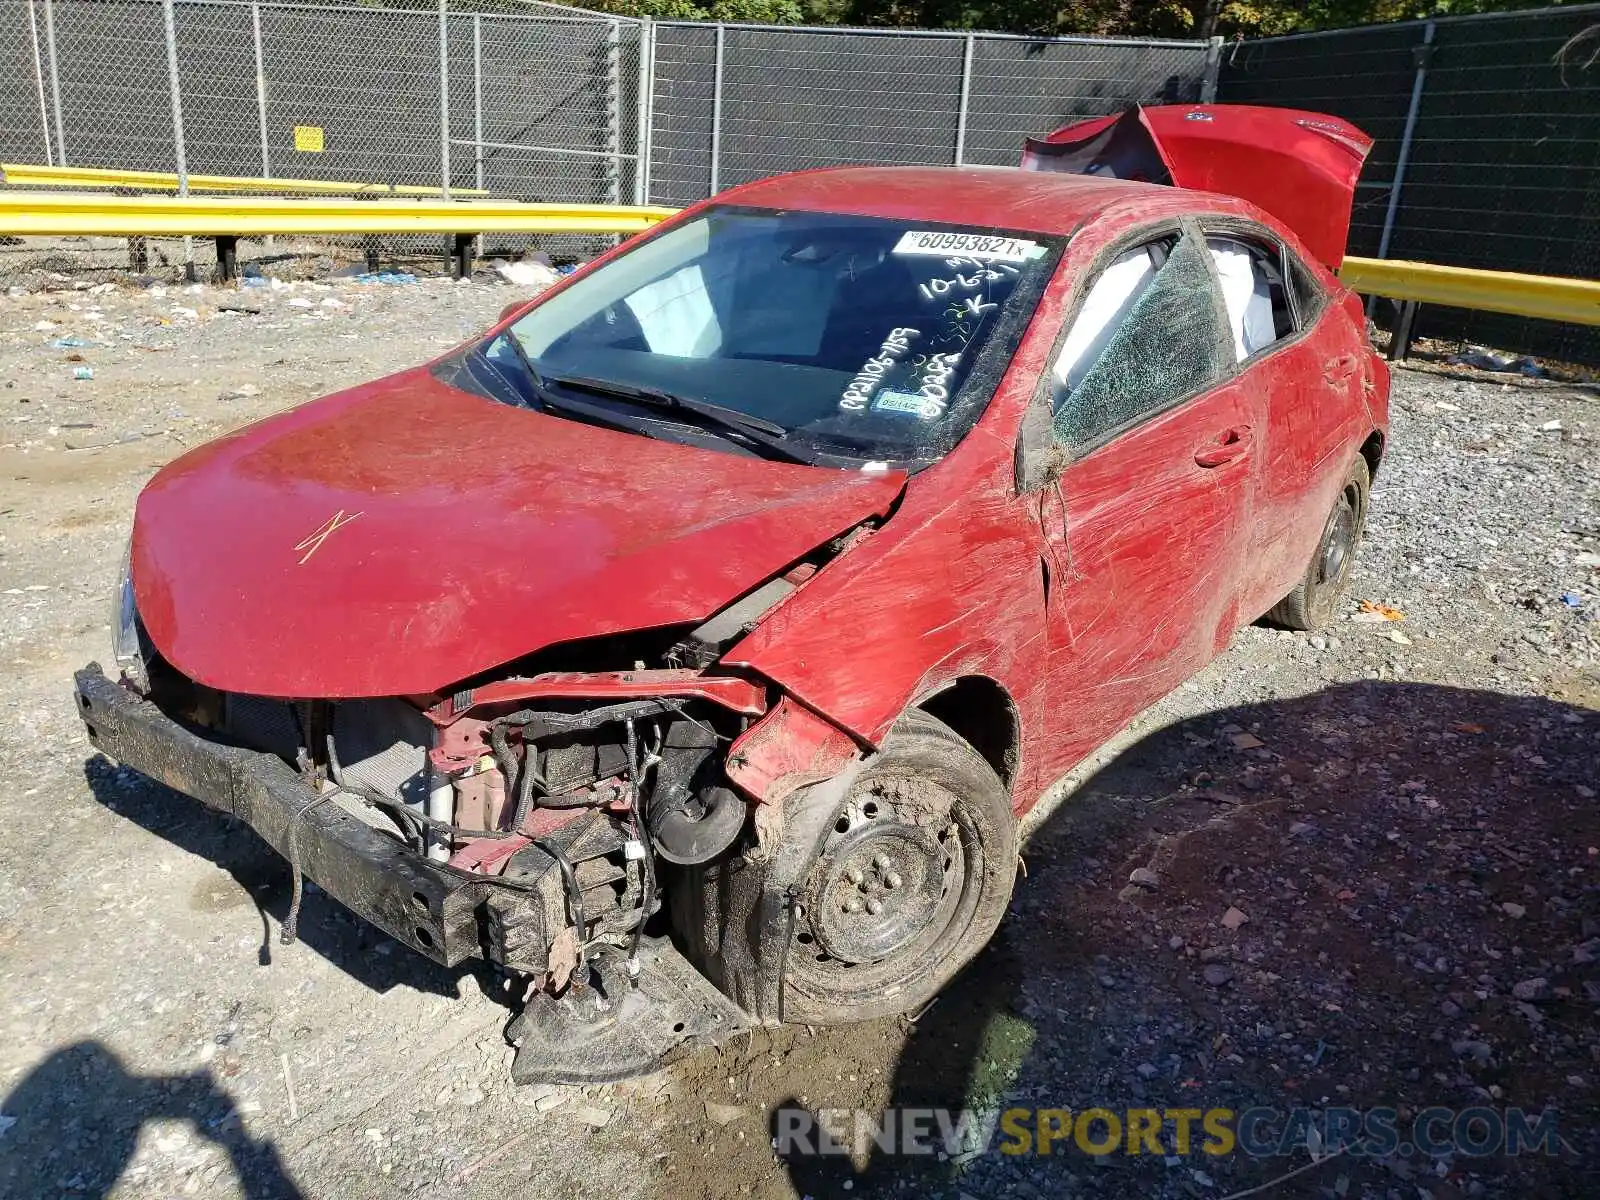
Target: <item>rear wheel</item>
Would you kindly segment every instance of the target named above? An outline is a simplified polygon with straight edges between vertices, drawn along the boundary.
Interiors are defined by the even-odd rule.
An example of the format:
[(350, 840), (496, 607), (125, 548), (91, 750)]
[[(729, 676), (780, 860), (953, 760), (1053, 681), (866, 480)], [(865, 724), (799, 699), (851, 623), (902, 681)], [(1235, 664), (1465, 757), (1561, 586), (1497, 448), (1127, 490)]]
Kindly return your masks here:
[(1370, 484), (1370, 474), (1365, 458), (1358, 454), (1330, 514), (1306, 572), (1294, 589), (1267, 614), (1267, 620), (1288, 629), (1308, 631), (1324, 627), (1334, 619), (1346, 593), (1356, 551), (1363, 536)]
[(864, 772), (838, 810), (816, 856), (800, 880), (792, 936), (783, 970), (785, 1019), (816, 1024), (842, 1023), (915, 1010), (933, 997), (990, 939), (1009, 903), (1016, 872), (1016, 826), (1007, 789), (993, 769), (962, 739), (934, 717), (913, 709), (894, 727), (877, 760)]

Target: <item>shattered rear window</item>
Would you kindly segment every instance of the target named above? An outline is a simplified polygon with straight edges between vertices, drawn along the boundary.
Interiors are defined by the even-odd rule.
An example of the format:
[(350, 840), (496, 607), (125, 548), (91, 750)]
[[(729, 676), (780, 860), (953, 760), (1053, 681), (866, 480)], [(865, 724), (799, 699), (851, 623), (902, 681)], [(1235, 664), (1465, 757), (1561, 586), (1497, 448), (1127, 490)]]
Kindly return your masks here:
[(987, 404), (1054, 264), (1059, 239), (1011, 231), (821, 213), (722, 207), (639, 242), (635, 249), (580, 277), (525, 316), (510, 330), (539, 376), (558, 385), (564, 376), (669, 393), (781, 425), (786, 443), (816, 452), (817, 459), (914, 465), (938, 459), (965, 435)]

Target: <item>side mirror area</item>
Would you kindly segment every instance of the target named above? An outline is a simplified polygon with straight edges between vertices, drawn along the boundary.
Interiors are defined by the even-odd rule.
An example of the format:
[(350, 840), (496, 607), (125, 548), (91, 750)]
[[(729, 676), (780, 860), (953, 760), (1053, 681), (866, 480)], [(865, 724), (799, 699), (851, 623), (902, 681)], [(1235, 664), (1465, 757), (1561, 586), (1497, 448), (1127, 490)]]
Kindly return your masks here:
[(1016, 490), (1020, 496), (1039, 491), (1053, 481), (1060, 473), (1065, 462), (1065, 456), (1053, 433), (1051, 415), (1047, 406), (1036, 401), (1028, 407), (1022, 419), (1015, 456)]
[(531, 302), (527, 299), (520, 299), (507, 304), (501, 311), (496, 323), (501, 325), (522, 310)]

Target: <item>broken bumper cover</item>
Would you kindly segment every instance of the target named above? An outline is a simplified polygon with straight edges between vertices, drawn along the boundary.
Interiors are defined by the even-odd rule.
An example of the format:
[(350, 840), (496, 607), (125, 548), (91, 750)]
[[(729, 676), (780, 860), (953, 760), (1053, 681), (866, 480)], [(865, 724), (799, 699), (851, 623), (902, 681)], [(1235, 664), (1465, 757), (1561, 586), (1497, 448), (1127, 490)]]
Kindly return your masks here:
[[(75, 674), (77, 708), (92, 744), (106, 755), (244, 822), (286, 858), (290, 826), (298, 820), (297, 849), (303, 873), (346, 908), (433, 961), (449, 966), (483, 955), (484, 900), (494, 884), (428, 862), (330, 802), (306, 808), (315, 795), (289, 766), (275, 756), (212, 742), (195, 734), (134, 692), (107, 679), (97, 663)], [(706, 980), (664, 939), (647, 939), (642, 977), (632, 984), (618, 984), (614, 962), (602, 993), (573, 987), (560, 1001), (538, 993), (519, 1017), (514, 1034), (520, 1046), (513, 1074), (517, 1082), (589, 1082), (622, 1078), (655, 1069), (676, 1050), (720, 1042), (751, 1023), (747, 1015)]]
[(195, 734), (135, 693), (108, 679), (96, 663), (75, 674), (77, 707), (92, 744), (106, 755), (212, 807), (240, 818), (280, 854), (287, 857), (290, 825), (298, 819), (298, 855), (305, 876), (349, 910), (435, 962), (450, 966), (482, 955), (479, 910), (490, 886), (424, 860), (335, 804), (324, 803), (301, 813), (315, 795), (292, 769), (276, 756), (212, 742)]

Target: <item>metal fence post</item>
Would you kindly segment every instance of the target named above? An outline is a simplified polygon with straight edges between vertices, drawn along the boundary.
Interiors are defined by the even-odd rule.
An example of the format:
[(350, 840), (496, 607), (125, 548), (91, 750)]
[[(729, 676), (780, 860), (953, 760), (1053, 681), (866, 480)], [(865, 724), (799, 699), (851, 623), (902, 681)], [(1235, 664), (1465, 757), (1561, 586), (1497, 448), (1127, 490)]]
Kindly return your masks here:
[(1409, 106), (1398, 153), (1377, 254), (1379, 258), (1387, 258), (1397, 216), (1404, 178), (1408, 164), (1425, 84), (1428, 62), (1431, 57), (1437, 24), (1430, 19), (1425, 26), (1423, 41), (1414, 50), (1416, 66)]
[(473, 14), (474, 129), (474, 187), (482, 192), (485, 185), (483, 111), (482, 30), (481, 14)]
[(720, 140), (721, 132), (726, 26), (720, 22), (716, 25), (711, 125), (710, 168), (710, 194), (715, 195), (720, 189)]
[(655, 27), (653, 21), (646, 19), (639, 22), (639, 68), (637, 110), (636, 166), (634, 176), (634, 203), (640, 205), (648, 203), (649, 189), (650, 147), (654, 75), (654, 49)]
[[(184, 128), (173, 0), (162, 0), (162, 8), (169, 82), (170, 103), (173, 127), (175, 164), (178, 181), (178, 196), (188, 196), (189, 188)], [(193, 253), (193, 238), (185, 236), (184, 241), (184, 257), (185, 275), (191, 283), (197, 279)]]
[(54, 162), (51, 142), (42, 64), (36, 20), (35, 0), (28, 0), (28, 14), (29, 32), (40, 120), (40, 131), (43, 142), (46, 165), (53, 166)]
[(271, 178), (268, 130), (267, 85), (264, 67), (264, 57), (259, 4), (258, 0), (252, 0), (251, 9), (256, 79), (256, 91), (259, 141), (262, 178)]
[(64, 137), (53, 7), (52, 0), (44, 0), (44, 7), (46, 31), (46, 46), (56, 140), (56, 155), (59, 165), (68, 166), (68, 157)]
[(1207, 104), (1215, 103), (1217, 98), (1223, 38), (1219, 36), (1212, 36), (1207, 41), (1205, 52), (1205, 65), (1201, 85), (1199, 99), (1200, 103)]
[(620, 23), (611, 21), (607, 33), (606, 57), (607, 87), (605, 144), (608, 157), (606, 192), (609, 203), (619, 204), (622, 172), (621, 137), (620, 127), (621, 115)]
[(965, 154), (975, 42), (975, 36), (969, 33), (965, 36), (954, 151), (954, 165), (963, 167)]
[(441, 195), (446, 201), (450, 198), (451, 164), (450, 133), (450, 104), (447, 0), (438, 0), (439, 83), (440, 89), (440, 113)]

